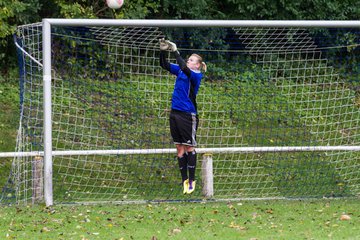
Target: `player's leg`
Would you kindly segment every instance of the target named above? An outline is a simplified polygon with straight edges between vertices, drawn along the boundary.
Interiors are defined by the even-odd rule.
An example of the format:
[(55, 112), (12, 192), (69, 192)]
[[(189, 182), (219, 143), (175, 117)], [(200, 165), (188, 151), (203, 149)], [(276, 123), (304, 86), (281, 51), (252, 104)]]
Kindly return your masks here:
[(187, 191), (188, 187), (188, 179), (187, 168), (188, 162), (187, 157), (187, 153), (184, 145), (181, 144), (182, 140), (178, 125), (179, 117), (177, 112), (171, 112), (170, 115), (170, 129), (173, 140), (176, 146), (177, 152), (177, 156), (178, 164), (182, 179), (183, 191), (184, 195)]
[(195, 183), (196, 185), (195, 176), (196, 167), (197, 157), (196, 152), (194, 147), (188, 146), (187, 149), (188, 163), (187, 168), (188, 166), (189, 178), (189, 188), (187, 192), (188, 193), (192, 193), (195, 189)]
[(183, 145), (179, 144), (176, 145), (177, 151), (177, 155), (179, 167), (181, 174), (182, 178), (182, 182), (183, 182), (188, 179), (187, 171), (187, 167), (188, 163), (187, 154)]
[(196, 167), (197, 157), (195, 149), (196, 144), (197, 146), (196, 139), (196, 134), (198, 123), (199, 120), (195, 114), (188, 115), (188, 116), (187, 120), (185, 125), (184, 123), (184, 129), (182, 129), (183, 135), (185, 137), (186, 141), (185, 146), (185, 150), (187, 154), (187, 167), (189, 174), (189, 188), (187, 192), (188, 194), (192, 193), (195, 189), (195, 183), (196, 185), (195, 177)]
[(182, 179), (183, 189), (183, 193), (186, 194), (188, 190), (188, 184), (189, 182), (188, 177), (188, 173), (187, 175), (188, 170), (187, 168), (188, 164), (187, 153), (184, 145), (178, 144), (176, 146), (177, 150), (177, 154), (179, 167)]

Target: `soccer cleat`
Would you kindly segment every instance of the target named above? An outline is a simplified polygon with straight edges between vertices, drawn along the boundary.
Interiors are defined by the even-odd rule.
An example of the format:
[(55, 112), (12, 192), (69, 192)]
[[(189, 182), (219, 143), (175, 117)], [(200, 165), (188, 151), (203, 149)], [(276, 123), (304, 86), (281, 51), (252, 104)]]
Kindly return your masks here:
[(184, 182), (183, 180), (183, 194), (186, 194), (188, 190), (189, 186), (189, 181), (187, 178)]
[(188, 187), (187, 194), (191, 194), (195, 189), (196, 181), (189, 181), (188, 183)]

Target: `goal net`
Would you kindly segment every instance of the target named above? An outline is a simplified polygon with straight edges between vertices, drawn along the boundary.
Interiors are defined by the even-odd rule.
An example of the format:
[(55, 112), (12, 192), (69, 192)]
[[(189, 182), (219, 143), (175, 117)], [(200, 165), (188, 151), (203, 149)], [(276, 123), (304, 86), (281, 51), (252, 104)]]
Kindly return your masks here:
[[(202, 153), (212, 158), (213, 192), (211, 199), (295, 198), (359, 196), (360, 192), (360, 152), (351, 150), (336, 151), (336, 146), (353, 146), (356, 151), (360, 145), (360, 107), (359, 28), (271, 27), (190, 27), (90, 26), (85, 24), (81, 26), (51, 26), (52, 83), (52, 151), (140, 150), (144, 153), (112, 154), (106, 151), (102, 154), (65, 154), (53, 155), (53, 195), (55, 203), (92, 202), (125, 202), (149, 200), (203, 200)], [(173, 143), (170, 134), (168, 120), (175, 78), (159, 66), (159, 38), (165, 38), (175, 42), (184, 59), (194, 52), (201, 55), (208, 66), (197, 97), (200, 121), (197, 136), (198, 147), (197, 190), (191, 195), (182, 195), (181, 179)], [(18, 27), (16, 41), (19, 54), (21, 101), (20, 127), (17, 142), (17, 152), (44, 152), (42, 27), (40, 23)], [(25, 203), (34, 202), (34, 195), (41, 195), (43, 174), (42, 156), (14, 157), (8, 182), (3, 189), (2, 198)], [(319, 147), (320, 151), (294, 151), (291, 147)], [(176, 63), (170, 52), (167, 59)], [(217, 151), (201, 151), (210, 148)], [(331, 147), (325, 151), (320, 147)]]

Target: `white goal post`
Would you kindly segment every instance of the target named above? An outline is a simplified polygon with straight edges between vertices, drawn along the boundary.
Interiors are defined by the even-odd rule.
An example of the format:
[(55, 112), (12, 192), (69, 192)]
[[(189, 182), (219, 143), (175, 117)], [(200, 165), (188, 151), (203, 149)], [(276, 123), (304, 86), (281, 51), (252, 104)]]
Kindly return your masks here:
[[(341, 188), (341, 194), (348, 195), (343, 192), (344, 181), (352, 181), (352, 194), (359, 194), (359, 177), (354, 177), (355, 167), (359, 165), (360, 131), (357, 120), (356, 106), (349, 106), (355, 101), (354, 94), (342, 83), (338, 74), (321, 54), (321, 47), (309, 38), (308, 33), (301, 29), (331, 29), (336, 28), (360, 30), (360, 21), (252, 21), (230, 20), (121, 20), (99, 19), (42, 19), (42, 45), (43, 129), (43, 151), (18, 152), (14, 153), (0, 153), (0, 157), (43, 157), (44, 161), (43, 171), (44, 179), (44, 198), (47, 206), (53, 205), (53, 156), (107, 155), (153, 155), (162, 154), (175, 155), (175, 148), (117, 149), (92, 149), (91, 144), (83, 150), (53, 150), (53, 135), (54, 115), (52, 97), (54, 74), (52, 48), (52, 27), (78, 27), (161, 28), (230, 28), (242, 46), (241, 52), (246, 54), (257, 64), (262, 65), (262, 72), (268, 73), (261, 84), (279, 89), (279, 95), (271, 93), (271, 88), (266, 101), (270, 109), (258, 110), (256, 98), (263, 93), (254, 91), (254, 97), (253, 108), (246, 106), (241, 114), (232, 108), (229, 111), (230, 119), (221, 119), (225, 124), (219, 127), (211, 115), (216, 113), (223, 114), (215, 102), (210, 107), (207, 120), (214, 130), (204, 130), (201, 136), (226, 139), (227, 144), (221, 145), (212, 140), (201, 146), (201, 140), (197, 152), (204, 155), (204, 162), (210, 165), (209, 170), (213, 171), (211, 154), (228, 154), (217, 169), (221, 169), (217, 179), (226, 182), (220, 185), (226, 189), (231, 187), (232, 178), (238, 180), (236, 175), (246, 175), (247, 184), (241, 185), (229, 195), (224, 194), (225, 198), (231, 195), (240, 198), (253, 186), (257, 193), (249, 196), (279, 197), (268, 193), (267, 184), (270, 180), (282, 182), (275, 186), (269, 184), (269, 189), (283, 187), (283, 192), (290, 191), (290, 197), (303, 195), (297, 193), (293, 194), (283, 182), (301, 175), (304, 170), (295, 169), (297, 165), (281, 165), (280, 161), (289, 162), (300, 162), (295, 154), (284, 158), (280, 153), (300, 153), (317, 152), (331, 155), (338, 163), (326, 175), (333, 175), (339, 165), (351, 170), (336, 177), (332, 184)], [(253, 119), (241, 126), (244, 116), (252, 116), (261, 121), (266, 118), (265, 124), (277, 124), (268, 128), (264, 127), (255, 133), (266, 139), (251, 145), (253, 139), (244, 140), (247, 127), (251, 128)], [(214, 191), (212, 184), (215, 180), (212, 172), (202, 175), (210, 180), (202, 179), (204, 194), (213, 197)], [(336, 111), (337, 105), (330, 105), (330, 101), (341, 100), (347, 115), (342, 119)], [(326, 100), (318, 99), (316, 92), (333, 84), (327, 80), (336, 81), (335, 85), (325, 90), (329, 93)], [(233, 154), (259, 154), (254, 161), (231, 158)], [(286, 131), (291, 126), (306, 135), (302, 141), (307, 144), (300, 145), (295, 140), (298, 133)], [(336, 152), (352, 152), (344, 159), (352, 157), (354, 161), (350, 168)], [(233, 94), (231, 98), (224, 100), (224, 104), (230, 104), (229, 99), (241, 98), (240, 94), (228, 89), (226, 94)], [(273, 140), (278, 137), (286, 141), (295, 141), (289, 145), (284, 144), (279, 146), (273, 145), (282, 142)], [(287, 168), (286, 172), (281, 170), (277, 177), (269, 170), (277, 166), (281, 169)], [(262, 153), (273, 154), (265, 161), (266, 168), (260, 162), (263, 157)], [(256, 176), (264, 179), (264, 183), (256, 182), (251, 178)], [(289, 125), (286, 114), (297, 119)], [(282, 125), (281, 130), (272, 135), (272, 129)], [(316, 161), (319, 167), (325, 161), (321, 156)], [(110, 187), (97, 194), (106, 194), (114, 189)], [(282, 117), (276, 118), (270, 112), (281, 112)], [(140, 61), (128, 65), (146, 67)], [(272, 97), (276, 98), (276, 110), (272, 109)], [(297, 101), (288, 105), (284, 103), (293, 97)], [(310, 135), (316, 133), (318, 142), (314, 143)], [(299, 29), (290, 37), (291, 32), (281, 29)], [(112, 30), (105, 30), (99, 34), (113, 34)], [(290, 60), (294, 62), (287, 71), (286, 66)], [(205, 95), (201, 97), (200, 103), (208, 101)], [(359, 42), (348, 44), (358, 49)], [(317, 103), (312, 107), (305, 109), (312, 101)], [(298, 107), (298, 113), (294, 115), (292, 108)], [(250, 93), (245, 91), (241, 96), (250, 96)], [(294, 81), (290, 84), (280, 85), (286, 81)], [(130, 187), (140, 189), (134, 182)], [(321, 76), (321, 80), (314, 80), (316, 75)], [(247, 174), (243, 172), (248, 169), (254, 172)], [(222, 101), (219, 95), (213, 101)], [(117, 176), (119, 183), (123, 181), (121, 176)], [(235, 172), (230, 171), (235, 167), (240, 168)], [(325, 131), (326, 125), (334, 126)], [(217, 67), (215, 59), (211, 66)], [(241, 50), (229, 50), (228, 53), (235, 52)], [(305, 76), (305, 72), (310, 72), (309, 77)], [(256, 116), (260, 111), (263, 117)], [(123, 199), (127, 198), (129, 194), (124, 194)], [(310, 59), (307, 63), (302, 57)], [(331, 167), (324, 163), (326, 169)], [(209, 51), (220, 52), (209, 48)], [(150, 58), (143, 61), (154, 61)], [(268, 38), (260, 36), (264, 33)], [(292, 40), (284, 40), (285, 36)], [(305, 112), (313, 112), (313, 116)], [(327, 137), (329, 141), (321, 141)], [(80, 160), (81, 164), (89, 164)], [(141, 55), (140, 51), (133, 54)], [(306, 40), (294, 39), (300, 37)], [(314, 101), (310, 96), (316, 96)], [(310, 125), (309, 130), (303, 130)], [(92, 183), (87, 188), (92, 189)], [(289, 139), (280, 135), (285, 134)], [(123, 57), (129, 53), (123, 53)], [(310, 160), (314, 156), (308, 156)], [(103, 182), (109, 181), (103, 178)], [(161, 74), (156, 76), (165, 77)], [(261, 29), (255, 31), (250, 29)], [(303, 92), (303, 97), (299, 96)]]

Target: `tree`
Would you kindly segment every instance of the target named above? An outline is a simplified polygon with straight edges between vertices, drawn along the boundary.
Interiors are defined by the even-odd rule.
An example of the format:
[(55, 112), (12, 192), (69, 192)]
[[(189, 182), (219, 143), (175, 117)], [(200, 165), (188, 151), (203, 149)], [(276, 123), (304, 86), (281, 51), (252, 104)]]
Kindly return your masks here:
[(1, 70), (1, 75), (8, 75), (9, 67), (13, 67), (15, 64), (15, 47), (13, 43), (12, 34), (15, 32), (17, 25), (34, 21), (38, 20), (36, 12), (40, 9), (40, 5), (39, 0), (26, 0), (22, 1), (16, 0), (0, 0), (0, 63), (2, 67)]
[[(225, 0), (221, 1), (207, 0), (125, 0), (123, 7), (119, 10), (114, 10), (107, 7), (104, 0), (16, 0), (0, 0), (0, 65), (5, 66), (1, 68), (1, 75), (7, 74), (9, 67), (14, 67), (16, 60), (15, 47), (13, 43), (12, 35), (18, 25), (37, 22), (46, 17), (59, 18), (90, 18), (143, 19), (236, 19), (259, 20), (270, 20), (274, 19), (283, 20), (309, 20), (314, 19), (327, 20), (352, 20), (359, 19), (360, 13), (360, 9), (358, 6), (358, 0), (301, 0), (297, 1), (287, 0), (264, 0), (260, 1), (248, 0)], [(213, 40), (219, 35), (214, 31), (210, 36), (206, 36), (205, 40), (200, 37), (194, 43), (210, 43), (214, 44)]]
[(261, 1), (241, 0), (225, 0), (223, 13), (230, 19), (264, 20), (352, 20), (359, 19), (360, 13), (359, 3), (358, 0), (345, 0), (341, 1), (335, 0), (300, 0), (296, 1), (288, 0), (265, 0)]

